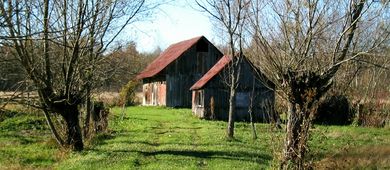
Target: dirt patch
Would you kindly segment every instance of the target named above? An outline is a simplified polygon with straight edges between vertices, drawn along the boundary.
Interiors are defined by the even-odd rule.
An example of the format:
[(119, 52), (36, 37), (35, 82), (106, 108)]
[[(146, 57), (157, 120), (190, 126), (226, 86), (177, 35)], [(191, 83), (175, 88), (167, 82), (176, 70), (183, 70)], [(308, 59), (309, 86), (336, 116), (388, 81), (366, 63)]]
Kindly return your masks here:
[(330, 155), (314, 164), (314, 169), (390, 169), (390, 146), (379, 145), (381, 146), (369, 146), (359, 147), (344, 149), (339, 152), (335, 154)]

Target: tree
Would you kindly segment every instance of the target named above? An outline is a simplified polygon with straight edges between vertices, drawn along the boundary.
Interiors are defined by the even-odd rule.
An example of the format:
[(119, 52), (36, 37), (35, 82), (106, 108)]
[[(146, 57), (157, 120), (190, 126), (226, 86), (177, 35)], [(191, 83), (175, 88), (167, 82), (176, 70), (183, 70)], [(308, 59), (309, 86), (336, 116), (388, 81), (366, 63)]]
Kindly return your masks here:
[(105, 55), (105, 62), (100, 68), (106, 71), (107, 78), (102, 81), (102, 86), (98, 88), (98, 90), (109, 91), (114, 91), (119, 92), (123, 86), (124, 86), (130, 81), (135, 78), (136, 75), (155, 57), (160, 54), (142, 53), (138, 52), (136, 48), (135, 42), (130, 42), (123, 45), (119, 44), (115, 46), (114, 50), (111, 51)]
[(238, 86), (240, 67), (240, 63), (242, 59), (243, 55), (243, 29), (247, 16), (246, 9), (249, 5), (249, 1), (245, 0), (211, 0), (199, 1), (197, 0), (196, 2), (198, 6), (202, 9), (202, 11), (207, 13), (218, 23), (216, 24), (221, 26), (223, 31), (227, 36), (228, 46), (228, 54), (232, 59), (228, 66), (227, 76), (227, 83), (229, 87), (229, 104), (227, 133), (227, 137), (231, 139), (234, 137), (234, 126), (236, 95), (236, 89)]
[(9, 91), (18, 89), (19, 87), (23, 87), (23, 82), (25, 79), (25, 74), (21, 68), (20, 67), (20, 63), (14, 58), (10, 52), (9, 48), (0, 46), (0, 91)]
[[(79, 124), (80, 106), (90, 95), (90, 91), (95, 88), (102, 75), (98, 75), (98, 67), (104, 59), (102, 55), (119, 34), (130, 24), (148, 15), (151, 8), (150, 4), (146, 4), (145, 0), (135, 0), (131, 1), (115, 0), (108, 1), (102, 0), (53, 1), (49, 0), (31, 1), (26, 0), (16, 1), (2, 0), (0, 4), (0, 41), (1, 45), (11, 48), (13, 53), (24, 69), (29, 78), (33, 83), (39, 95), (40, 107), (45, 113), (53, 133), (60, 144), (64, 146), (69, 146), (75, 150), (83, 150), (83, 143), (81, 131)], [(50, 114), (59, 114), (65, 120), (67, 128), (67, 135), (66, 140), (62, 140), (50, 124)]]
[(251, 22), (249, 30), (251, 32), (252, 40), (249, 54), (259, 67), (275, 84), (279, 94), (289, 103), (289, 107), (286, 134), (281, 168), (303, 169), (305, 154), (307, 150), (307, 141), (309, 137), (309, 128), (311, 127), (312, 119), (319, 101), (327, 92), (331, 86), (335, 76), (342, 65), (360, 58), (371, 57), (382, 57), (381, 53), (382, 45), (389, 42), (389, 2), (378, 3), (374, 1), (356, 0), (331, 1), (327, 0), (292, 1), (288, 0), (282, 1), (259, 1), (252, 1), (251, 12)]

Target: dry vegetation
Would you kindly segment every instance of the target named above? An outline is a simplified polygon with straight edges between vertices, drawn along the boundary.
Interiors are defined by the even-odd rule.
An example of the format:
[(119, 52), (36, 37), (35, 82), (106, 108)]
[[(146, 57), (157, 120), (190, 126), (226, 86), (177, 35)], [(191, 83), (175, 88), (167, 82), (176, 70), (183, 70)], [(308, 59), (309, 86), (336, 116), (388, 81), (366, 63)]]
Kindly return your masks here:
[(385, 169), (390, 168), (390, 145), (382, 145), (380, 146), (364, 146), (349, 148), (344, 148), (334, 154), (328, 155), (323, 159), (315, 163), (313, 167), (320, 169), (375, 169), (381, 167)]

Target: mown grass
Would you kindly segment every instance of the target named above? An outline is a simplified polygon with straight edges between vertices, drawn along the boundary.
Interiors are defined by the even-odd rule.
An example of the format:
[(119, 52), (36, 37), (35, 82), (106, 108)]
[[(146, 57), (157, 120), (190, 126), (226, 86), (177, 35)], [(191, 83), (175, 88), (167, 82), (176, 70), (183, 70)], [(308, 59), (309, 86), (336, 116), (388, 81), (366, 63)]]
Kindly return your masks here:
[[(279, 130), (272, 130), (268, 124), (256, 124), (259, 139), (253, 140), (249, 123), (236, 123), (235, 140), (226, 140), (225, 135), (226, 123), (221, 121), (212, 121), (200, 120), (192, 116), (190, 109), (175, 109), (156, 107), (130, 107), (125, 109), (125, 116), (121, 119), (121, 108), (115, 108), (111, 109), (109, 132), (95, 136), (88, 144), (83, 152), (70, 152), (62, 150), (56, 147), (45, 124), (44, 120), (40, 115), (20, 114), (0, 121), (0, 169), (150, 169), (268, 169), (276, 166), (273, 157), (277, 157), (281, 147), (281, 139), (284, 133)], [(390, 168), (390, 129), (363, 128), (348, 126), (315, 126), (312, 130), (312, 136), (310, 142), (310, 159), (314, 161), (314, 166), (318, 168), (342, 169), (359, 168), (374, 168), (383, 169)]]
[(14, 113), (0, 122), (0, 169), (22, 169), (38, 167), (48, 167), (61, 159), (56, 159), (53, 153), (57, 152), (56, 147), (48, 143), (51, 140), (48, 140), (50, 136), (49, 131), (46, 126), (44, 117), (34, 114), (29, 114), (17, 112), (12, 112)]

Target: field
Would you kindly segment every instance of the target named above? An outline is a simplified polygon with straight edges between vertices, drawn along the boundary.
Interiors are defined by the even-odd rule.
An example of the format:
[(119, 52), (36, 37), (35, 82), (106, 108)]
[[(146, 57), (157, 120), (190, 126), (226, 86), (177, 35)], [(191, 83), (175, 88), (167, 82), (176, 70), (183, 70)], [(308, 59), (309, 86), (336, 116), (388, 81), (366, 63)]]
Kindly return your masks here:
[[(275, 169), (277, 162), (273, 158), (279, 156), (283, 134), (282, 130), (276, 130), (267, 124), (256, 124), (259, 139), (253, 140), (249, 123), (236, 123), (235, 140), (228, 140), (224, 137), (226, 122), (201, 120), (192, 116), (190, 109), (175, 109), (155, 107), (130, 107), (125, 109), (125, 117), (121, 119), (119, 107), (111, 109), (109, 132), (97, 136), (87, 143), (85, 151), (79, 152), (71, 152), (57, 148), (43, 117), (38, 113), (29, 114), (17, 113), (11, 114), (0, 120), (0, 169)], [(385, 128), (366, 128), (347, 126), (316, 126), (312, 130), (309, 158), (316, 169), (349, 169), (353, 168), (376, 169), (390, 169), (390, 130)]]

